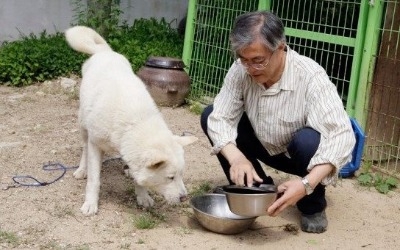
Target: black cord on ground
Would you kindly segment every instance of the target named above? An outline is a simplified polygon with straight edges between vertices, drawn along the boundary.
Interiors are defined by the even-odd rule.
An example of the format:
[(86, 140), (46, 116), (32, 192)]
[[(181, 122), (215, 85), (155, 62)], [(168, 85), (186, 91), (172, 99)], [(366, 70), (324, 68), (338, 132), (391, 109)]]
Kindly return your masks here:
[(78, 168), (76, 167), (67, 167), (59, 163), (51, 163), (43, 165), (43, 170), (48, 171), (54, 171), (61, 170), (62, 172), (60, 176), (49, 182), (44, 182), (40, 181), (33, 177), (29, 175), (19, 175), (12, 177), (13, 181), (17, 184), (21, 185), (22, 186), (46, 186), (51, 184), (61, 179), (65, 174), (67, 170)]

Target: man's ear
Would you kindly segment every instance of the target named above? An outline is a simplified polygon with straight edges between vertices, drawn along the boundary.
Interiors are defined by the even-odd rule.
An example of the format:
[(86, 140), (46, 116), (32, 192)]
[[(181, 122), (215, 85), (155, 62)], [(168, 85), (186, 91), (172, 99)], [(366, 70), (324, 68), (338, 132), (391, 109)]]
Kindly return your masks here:
[(198, 140), (198, 138), (194, 136), (180, 136), (174, 135), (174, 138), (180, 145), (185, 146), (191, 144), (196, 141)]

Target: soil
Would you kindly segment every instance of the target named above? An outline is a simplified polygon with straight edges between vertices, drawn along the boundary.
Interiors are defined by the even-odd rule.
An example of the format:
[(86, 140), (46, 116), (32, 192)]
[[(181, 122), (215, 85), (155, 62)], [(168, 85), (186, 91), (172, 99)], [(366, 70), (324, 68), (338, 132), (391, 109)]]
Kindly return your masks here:
[[(341, 179), (336, 187), (328, 186), (327, 191), (329, 228), (327, 232), (320, 234), (308, 234), (299, 230), (299, 213), (295, 207), (290, 207), (277, 217), (260, 216), (248, 231), (235, 235), (224, 235), (207, 231), (196, 221), (188, 200), (176, 206), (167, 205), (159, 195), (153, 194), (156, 201), (155, 207), (147, 211), (137, 206), (131, 181), (123, 175), (123, 162), (111, 154), (103, 164), (99, 211), (97, 215), (90, 217), (83, 216), (79, 209), (83, 202), (86, 180), (77, 180), (72, 177), (73, 167), (79, 163), (81, 148), (77, 119), (79, 78), (75, 78), (77, 85), (67, 86), (60, 84), (60, 79), (21, 88), (0, 86), (0, 179), (1, 183), (0, 198), (0, 249), (204, 249), (393, 249), (397, 249), (400, 244), (400, 195), (398, 189), (385, 195), (379, 193), (373, 188), (361, 187), (355, 178)], [(202, 186), (212, 187), (228, 184), (215, 157), (210, 155), (209, 143), (201, 131), (198, 115), (190, 111), (188, 105), (176, 108), (160, 107), (165, 119), (174, 133), (189, 132), (199, 137), (199, 141), (185, 148), (186, 168), (184, 178), (187, 189), (192, 194)], [(23, 186), (15, 184), (12, 178), (21, 175), (28, 175), (50, 184), (42, 186)], [(55, 182), (50, 183), (62, 174), (62, 170), (47, 171), (42, 166), (48, 162), (62, 164), (67, 168), (65, 175)], [(278, 184), (291, 176), (271, 169), (266, 166), (266, 170)], [(137, 223), (140, 218), (152, 218), (156, 223), (152, 229), (139, 229)]]

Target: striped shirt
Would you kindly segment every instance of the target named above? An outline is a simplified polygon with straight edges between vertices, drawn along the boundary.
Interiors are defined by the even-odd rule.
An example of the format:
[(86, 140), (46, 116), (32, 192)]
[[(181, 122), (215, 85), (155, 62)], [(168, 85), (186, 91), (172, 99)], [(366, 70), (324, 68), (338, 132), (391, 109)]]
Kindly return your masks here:
[(217, 153), (229, 143), (236, 144), (237, 126), (243, 112), (247, 114), (257, 137), (270, 155), (285, 153), (288, 157), (287, 148), (296, 131), (305, 127), (310, 127), (321, 133), (320, 144), (308, 167), (309, 172), (316, 165), (330, 163), (336, 168), (336, 174), (333, 173), (323, 180), (323, 184), (336, 183), (338, 170), (351, 160), (351, 155), (355, 142), (355, 138), (348, 115), (345, 110), (341, 99), (334, 84), (330, 80), (324, 69), (310, 58), (301, 55), (287, 47), (285, 67), (280, 80), (267, 89), (253, 81), (241, 64), (233, 63), (226, 76), (222, 87), (214, 101), (214, 108), (208, 119), (208, 134), (214, 143), (213, 154)]

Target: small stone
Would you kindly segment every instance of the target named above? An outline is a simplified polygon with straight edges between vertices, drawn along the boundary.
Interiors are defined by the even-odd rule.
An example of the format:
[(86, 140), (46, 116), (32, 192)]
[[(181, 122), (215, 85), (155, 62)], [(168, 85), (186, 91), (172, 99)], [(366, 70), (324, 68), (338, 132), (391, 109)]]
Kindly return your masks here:
[(76, 85), (77, 85), (77, 81), (74, 80), (69, 78), (61, 78), (60, 84), (62, 88), (69, 91), (73, 91)]

